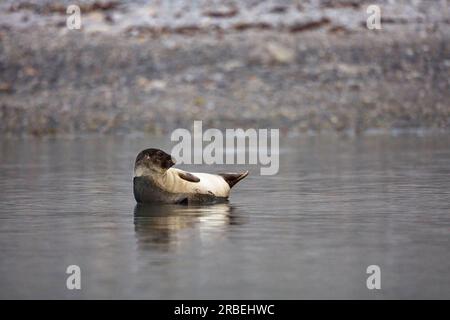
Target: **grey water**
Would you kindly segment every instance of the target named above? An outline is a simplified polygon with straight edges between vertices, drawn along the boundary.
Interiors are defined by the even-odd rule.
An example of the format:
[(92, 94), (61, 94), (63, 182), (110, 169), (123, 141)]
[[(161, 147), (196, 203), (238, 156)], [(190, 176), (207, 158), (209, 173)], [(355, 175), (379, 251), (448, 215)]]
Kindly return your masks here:
[[(181, 299), (315, 299), (320, 298), (345, 299), (450, 298), (450, 136), (446, 134), (412, 135), (394, 136), (336, 137), (308, 136), (281, 140), (279, 173), (273, 176), (260, 176), (258, 166), (195, 166), (196, 170), (210, 172), (250, 169), (251, 175), (233, 188), (229, 203), (205, 206), (136, 206), (132, 193), (132, 169), (135, 155), (144, 147), (160, 147), (170, 152), (171, 143), (166, 138), (147, 136), (122, 136), (0, 139), (0, 299), (25, 298), (76, 299), (98, 298)], [(70, 265), (79, 265), (81, 272), (81, 290), (68, 290), (66, 268)], [(368, 290), (366, 268), (375, 264), (381, 269), (381, 290)], [(178, 166), (189, 170), (194, 166)]]

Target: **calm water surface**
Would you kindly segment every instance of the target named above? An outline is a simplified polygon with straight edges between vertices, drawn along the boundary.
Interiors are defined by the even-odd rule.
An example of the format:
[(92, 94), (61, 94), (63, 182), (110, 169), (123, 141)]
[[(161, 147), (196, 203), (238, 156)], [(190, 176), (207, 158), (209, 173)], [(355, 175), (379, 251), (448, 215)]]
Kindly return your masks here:
[[(259, 168), (251, 167), (251, 175), (234, 189), (229, 203), (210, 206), (136, 206), (132, 194), (132, 168), (135, 155), (143, 148), (150, 146), (171, 149), (168, 139), (150, 137), (91, 137), (46, 139), (0, 140), (0, 298), (192, 298), (283, 298), (287, 299), (318, 298), (450, 298), (450, 137), (446, 135), (421, 136), (346, 138), (307, 137), (283, 140), (280, 156), (280, 172), (274, 176), (259, 176)], [(73, 264), (81, 266), (82, 291), (66, 290), (66, 267)], [(373, 264), (379, 265), (382, 273), (382, 290), (366, 289), (366, 267)], [(249, 169), (244, 166), (203, 166), (195, 170), (211, 171)]]

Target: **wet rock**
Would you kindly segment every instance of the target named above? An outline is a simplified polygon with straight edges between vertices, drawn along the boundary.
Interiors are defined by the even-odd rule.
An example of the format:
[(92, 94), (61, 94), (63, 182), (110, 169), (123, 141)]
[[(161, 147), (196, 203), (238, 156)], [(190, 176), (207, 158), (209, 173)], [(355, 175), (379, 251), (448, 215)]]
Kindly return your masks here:
[(215, 8), (207, 9), (209, 10), (204, 11), (203, 15), (208, 17), (215, 18), (228, 18), (236, 16), (238, 13), (238, 9), (234, 7), (222, 5)]
[(295, 58), (295, 51), (292, 49), (279, 43), (274, 42), (270, 42), (265, 45), (264, 50), (260, 59), (264, 62), (269, 63), (287, 64), (293, 62)]
[(242, 62), (237, 60), (231, 60), (224, 62), (221, 66), (221, 67), (224, 71), (229, 72), (234, 70), (238, 68), (240, 68), (244, 66)]
[(0, 82), (0, 93), (11, 93), (13, 92), (13, 88), (11, 84), (6, 82)]
[(166, 86), (167, 85), (165, 81), (161, 80), (151, 80), (145, 77), (139, 76), (136, 80), (137, 85), (143, 90), (147, 92), (149, 92), (153, 90), (161, 91), (165, 90)]
[(270, 13), (278, 14), (282, 14), (286, 12), (287, 10), (288, 12), (288, 7), (280, 5), (276, 6), (275, 6), (270, 9)]
[(23, 69), (23, 73), (28, 77), (35, 77), (39, 73), (37, 69), (31, 66), (28, 66)]

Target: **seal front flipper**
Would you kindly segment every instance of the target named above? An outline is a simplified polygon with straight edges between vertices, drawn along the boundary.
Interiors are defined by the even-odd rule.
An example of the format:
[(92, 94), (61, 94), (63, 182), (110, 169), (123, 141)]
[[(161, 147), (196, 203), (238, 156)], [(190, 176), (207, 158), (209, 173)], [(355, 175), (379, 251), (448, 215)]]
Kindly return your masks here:
[(200, 179), (194, 175), (190, 173), (186, 172), (178, 172), (179, 177), (184, 180), (191, 182), (196, 183), (200, 182)]
[(228, 184), (230, 187), (230, 188), (232, 187), (241, 180), (246, 177), (249, 173), (249, 171), (244, 171), (246, 172), (238, 173), (219, 173), (218, 175), (222, 177)]

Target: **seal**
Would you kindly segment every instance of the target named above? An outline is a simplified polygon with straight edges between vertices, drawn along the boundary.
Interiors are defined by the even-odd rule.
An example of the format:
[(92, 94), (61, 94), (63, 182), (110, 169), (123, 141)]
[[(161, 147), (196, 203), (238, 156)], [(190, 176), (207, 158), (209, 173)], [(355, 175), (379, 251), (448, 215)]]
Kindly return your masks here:
[(217, 174), (199, 173), (192, 173), (171, 167), (176, 164), (174, 160), (170, 155), (159, 149), (150, 148), (142, 151), (137, 155), (134, 168), (133, 189), (135, 200), (139, 203), (168, 203), (177, 204), (200, 203), (207, 202), (211, 203), (225, 201), (228, 199), (232, 187), (237, 183), (248, 175), (248, 171), (237, 173), (221, 173)]

